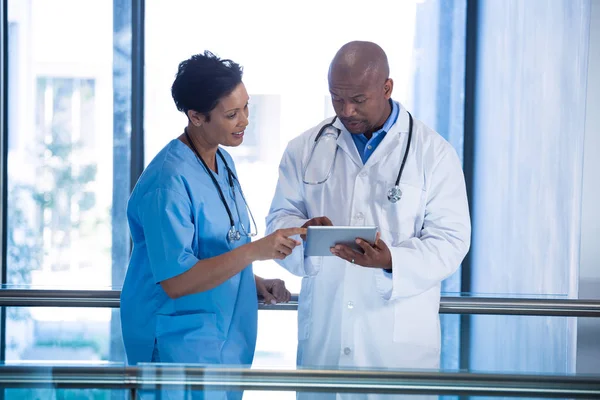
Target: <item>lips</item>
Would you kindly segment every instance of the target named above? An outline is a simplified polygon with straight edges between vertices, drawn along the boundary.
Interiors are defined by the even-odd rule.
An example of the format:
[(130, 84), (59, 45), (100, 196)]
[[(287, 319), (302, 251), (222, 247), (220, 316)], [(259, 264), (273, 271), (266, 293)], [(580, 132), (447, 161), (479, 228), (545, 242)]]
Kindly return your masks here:
[(351, 128), (357, 128), (361, 126), (361, 121), (355, 121), (357, 120), (352, 121), (344, 120), (342, 121), (345, 126)]
[(236, 137), (243, 137), (245, 131), (242, 131), (238, 132), (231, 134)]

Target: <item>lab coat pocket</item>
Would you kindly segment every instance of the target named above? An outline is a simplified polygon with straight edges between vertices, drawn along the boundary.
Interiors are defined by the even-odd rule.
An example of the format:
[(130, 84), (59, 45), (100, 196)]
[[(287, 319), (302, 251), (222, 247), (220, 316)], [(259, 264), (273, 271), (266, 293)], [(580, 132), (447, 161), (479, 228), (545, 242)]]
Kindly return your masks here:
[(439, 290), (435, 288), (415, 296), (397, 299), (394, 305), (394, 325), (393, 338), (394, 342), (404, 344), (415, 345), (437, 351), (439, 351), (441, 346), (441, 337), (439, 317)]
[(394, 186), (394, 182), (380, 181), (377, 184), (375, 200), (377, 207), (377, 223), (380, 229), (382, 239), (389, 245), (395, 246), (403, 241), (415, 236), (419, 236), (424, 219), (426, 191), (421, 186), (408, 183), (400, 182), (399, 186), (402, 193), (401, 199), (395, 203), (389, 201), (387, 195), (388, 190)]
[(179, 315), (157, 315), (156, 337), (160, 360), (166, 362), (183, 363), (221, 364), (221, 350), (224, 343), (224, 337), (218, 328), (216, 314), (212, 313), (195, 313)]

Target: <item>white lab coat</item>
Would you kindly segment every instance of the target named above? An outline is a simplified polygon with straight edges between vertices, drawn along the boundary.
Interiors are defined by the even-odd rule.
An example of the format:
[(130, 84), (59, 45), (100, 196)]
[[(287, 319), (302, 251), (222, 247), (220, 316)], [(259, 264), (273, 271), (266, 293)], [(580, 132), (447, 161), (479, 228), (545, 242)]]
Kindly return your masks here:
[[(306, 368), (353, 367), (404, 369), (439, 369), (441, 340), (439, 309), (441, 282), (457, 270), (470, 246), (470, 220), (464, 179), (460, 161), (454, 149), (441, 136), (414, 118), (412, 143), (400, 183), (403, 196), (395, 205), (388, 201), (386, 191), (394, 185), (407, 143), (409, 120), (407, 111), (401, 106), (398, 119), (368, 160), (363, 164), (351, 135), (338, 120), (334, 125), (341, 130), (337, 143), (337, 155), (331, 177), (322, 185), (307, 185), (302, 183), (302, 172), (318, 131), (330, 118), (290, 142), (281, 160), (278, 183), (267, 220), (267, 235), (280, 228), (301, 226), (312, 217), (327, 216), (334, 225), (377, 225), (392, 254), (393, 272), (354, 265), (336, 257), (304, 257), (303, 246), (298, 246), (291, 255), (278, 263), (294, 274), (303, 277), (298, 308), (298, 365)], [(307, 393), (306, 398), (332, 398), (327, 393), (322, 397)], [(337, 398), (367, 398), (367, 396), (341, 396)], [(368, 396), (372, 399), (382, 396)]]

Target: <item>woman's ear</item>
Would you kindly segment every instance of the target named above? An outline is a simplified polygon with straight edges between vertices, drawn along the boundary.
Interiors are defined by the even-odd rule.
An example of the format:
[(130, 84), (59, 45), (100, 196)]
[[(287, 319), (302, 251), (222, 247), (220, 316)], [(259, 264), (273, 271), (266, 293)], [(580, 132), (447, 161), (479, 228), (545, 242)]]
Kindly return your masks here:
[(199, 127), (204, 123), (206, 118), (205, 117), (202, 113), (197, 112), (193, 110), (190, 110), (187, 112), (187, 116), (194, 126)]

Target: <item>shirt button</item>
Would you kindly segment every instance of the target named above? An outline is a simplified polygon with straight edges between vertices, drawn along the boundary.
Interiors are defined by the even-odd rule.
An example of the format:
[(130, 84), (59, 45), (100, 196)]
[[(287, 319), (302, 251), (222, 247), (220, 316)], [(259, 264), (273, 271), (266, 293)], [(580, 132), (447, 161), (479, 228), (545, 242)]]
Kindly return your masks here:
[(366, 171), (362, 171), (359, 175), (361, 177), (365, 177), (367, 176), (367, 172)]
[(351, 349), (347, 347), (345, 348), (344, 349), (344, 353), (345, 355), (349, 355), (351, 353)]
[(368, 144), (367, 149), (371, 150), (373, 148), (371, 147), (373, 146), (369, 145)]
[(347, 304), (347, 308), (349, 309), (353, 309), (354, 307), (354, 305), (352, 301), (349, 301)]
[(364, 214), (361, 212), (359, 212), (355, 214), (355, 218), (358, 220), (362, 220), (364, 218)]

